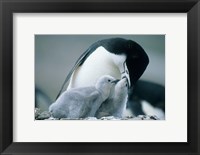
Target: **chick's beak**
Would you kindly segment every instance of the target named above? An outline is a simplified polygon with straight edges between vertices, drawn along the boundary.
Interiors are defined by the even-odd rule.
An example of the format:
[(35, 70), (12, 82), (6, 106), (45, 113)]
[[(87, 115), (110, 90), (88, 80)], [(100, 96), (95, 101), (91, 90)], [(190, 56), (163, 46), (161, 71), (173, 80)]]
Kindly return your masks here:
[(117, 79), (118, 80), (111, 81), (113, 82), (110, 82), (115, 84), (119, 81), (121, 81)]

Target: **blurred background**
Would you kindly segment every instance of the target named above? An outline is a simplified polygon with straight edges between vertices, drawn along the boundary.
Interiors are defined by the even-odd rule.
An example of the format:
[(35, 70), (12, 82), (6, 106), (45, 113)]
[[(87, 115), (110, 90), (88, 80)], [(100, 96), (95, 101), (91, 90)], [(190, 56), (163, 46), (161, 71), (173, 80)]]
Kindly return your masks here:
[[(55, 101), (57, 95), (68, 73), (71, 69), (79, 57), (90, 45), (99, 40), (108, 38), (119, 37), (132, 40), (136, 42), (141, 45), (149, 57), (150, 62), (140, 80), (136, 86), (135, 94), (131, 97), (134, 103), (128, 103), (128, 107), (131, 109), (136, 109), (136, 111), (132, 110), (126, 115), (154, 114), (159, 115), (154, 111), (158, 108), (164, 112), (165, 106), (165, 40), (165, 35), (35, 35), (35, 105), (42, 110), (48, 110), (48, 106)], [(147, 112), (143, 113), (146, 108), (152, 112)], [(159, 116), (163, 118), (165, 116)], [(147, 104), (150, 102), (152, 104)]]

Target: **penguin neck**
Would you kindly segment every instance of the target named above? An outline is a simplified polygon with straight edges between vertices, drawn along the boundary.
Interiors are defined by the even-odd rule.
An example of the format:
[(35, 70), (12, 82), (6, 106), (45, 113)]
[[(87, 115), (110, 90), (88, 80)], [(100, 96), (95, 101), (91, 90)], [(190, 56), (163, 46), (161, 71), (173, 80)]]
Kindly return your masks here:
[(121, 77), (121, 79), (125, 77), (127, 78), (129, 86), (131, 85), (130, 80), (129, 72), (126, 64), (126, 60), (127, 56), (126, 55), (122, 53), (120, 54), (116, 54), (108, 52), (109, 53), (108, 56), (114, 64), (116, 66), (117, 66), (118, 69), (120, 73)]
[[(89, 61), (89, 59), (93, 60), (93, 64), (98, 63), (96, 64), (101, 65), (98, 67), (102, 67), (103, 70), (109, 70), (109, 71), (111, 74), (115, 72), (116, 76), (110, 75), (118, 79), (121, 78), (121, 73), (126, 71), (124, 69), (124, 64), (126, 60), (126, 55), (124, 54), (119, 54), (111, 53), (111, 52), (106, 50), (103, 46), (101, 46), (97, 48), (95, 52), (92, 53), (90, 57), (85, 61)], [(99, 60), (100, 62), (100, 63), (98, 62)], [(116, 77), (117, 76), (119, 77)]]
[(120, 72), (124, 71), (124, 65), (123, 65), (126, 60), (126, 58), (125, 54), (116, 54), (106, 50), (104, 47), (100, 46), (100, 48), (99, 46), (95, 52), (95, 53), (98, 57), (99, 58), (103, 58), (100, 60), (104, 60), (102, 61), (108, 63), (112, 66), (116, 66)]

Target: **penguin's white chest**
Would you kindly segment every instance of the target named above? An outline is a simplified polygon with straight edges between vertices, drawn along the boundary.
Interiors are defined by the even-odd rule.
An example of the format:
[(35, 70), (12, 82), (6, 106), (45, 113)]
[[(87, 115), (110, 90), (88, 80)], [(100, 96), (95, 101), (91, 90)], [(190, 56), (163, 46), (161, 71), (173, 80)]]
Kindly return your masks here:
[(124, 61), (125, 63), (126, 57), (125, 55), (116, 55), (109, 52), (104, 48), (103, 47), (99, 47), (88, 57), (82, 65), (75, 70), (70, 80), (70, 81), (69, 85), (67, 89), (72, 88), (83, 87), (95, 85), (97, 79), (103, 75), (108, 75), (112, 76), (117, 79), (121, 79), (121, 71), (120, 71), (123, 66)]

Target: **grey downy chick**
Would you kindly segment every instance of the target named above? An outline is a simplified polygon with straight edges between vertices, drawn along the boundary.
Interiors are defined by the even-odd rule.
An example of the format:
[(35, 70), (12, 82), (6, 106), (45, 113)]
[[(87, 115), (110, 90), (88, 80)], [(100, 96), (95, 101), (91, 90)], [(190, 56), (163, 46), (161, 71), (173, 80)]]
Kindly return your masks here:
[(107, 100), (103, 102), (99, 109), (97, 111), (95, 115), (98, 118), (109, 116), (113, 116), (115, 117), (122, 118), (123, 116), (123, 112), (124, 112), (126, 108), (126, 104), (128, 99), (128, 87), (127, 80), (125, 77), (118, 82), (117, 83), (114, 88)]
[(95, 85), (95, 86), (88, 87), (74, 88), (68, 90), (62, 93), (56, 101), (49, 107), (49, 111), (52, 115), (53, 117), (58, 118), (68, 118), (73, 119), (89, 117), (94, 117), (94, 116), (96, 112), (99, 108), (102, 103), (109, 97), (110, 93), (110, 91), (115, 84), (116, 84), (116, 79), (108, 75), (104, 75), (98, 79)]

